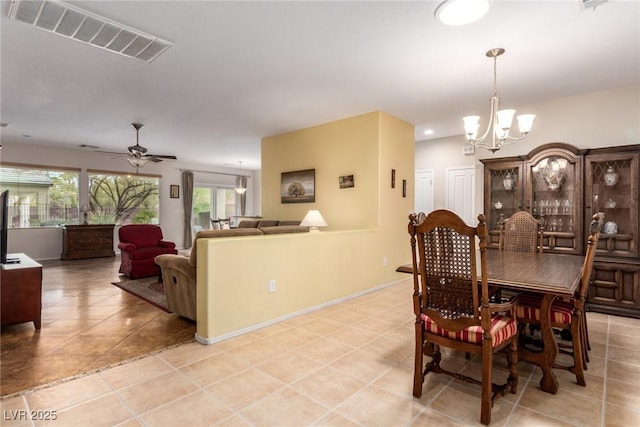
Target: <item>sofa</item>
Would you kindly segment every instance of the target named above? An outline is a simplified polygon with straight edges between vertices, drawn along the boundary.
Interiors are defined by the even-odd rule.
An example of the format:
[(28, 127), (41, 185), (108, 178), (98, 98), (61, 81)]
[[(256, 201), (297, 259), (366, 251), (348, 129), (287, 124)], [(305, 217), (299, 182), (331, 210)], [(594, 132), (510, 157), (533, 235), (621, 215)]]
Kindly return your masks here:
[(121, 252), (121, 261), (119, 272), (132, 279), (155, 276), (160, 276), (160, 270), (158, 266), (155, 262), (155, 257), (162, 254), (177, 254), (175, 247), (175, 243), (163, 240), (163, 235), (161, 227), (157, 225), (147, 224), (129, 224), (121, 227), (118, 232), (119, 240), (118, 247)]
[(245, 223), (242, 228), (243, 220), (236, 229), (227, 229), (204, 230), (197, 233), (193, 241), (193, 245), (189, 256), (161, 254), (156, 257), (155, 262), (160, 266), (167, 300), (167, 304), (169, 311), (192, 320), (196, 321), (196, 306), (197, 248), (197, 240), (202, 239), (249, 236), (264, 236), (288, 233), (302, 233), (310, 231), (307, 227), (296, 225), (290, 225), (285, 221), (281, 226), (279, 220), (277, 225), (269, 225), (273, 222), (256, 223), (254, 228)]

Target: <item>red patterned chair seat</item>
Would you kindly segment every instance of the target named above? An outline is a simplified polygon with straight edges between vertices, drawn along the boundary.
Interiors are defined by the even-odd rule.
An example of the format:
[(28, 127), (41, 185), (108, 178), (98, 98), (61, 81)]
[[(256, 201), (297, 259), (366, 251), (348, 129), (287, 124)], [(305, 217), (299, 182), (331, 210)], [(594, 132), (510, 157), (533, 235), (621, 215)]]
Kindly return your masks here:
[[(525, 294), (520, 294), (517, 310), (517, 316), (518, 320), (526, 323), (530, 321), (540, 322), (541, 316), (542, 295)], [(570, 300), (556, 298), (551, 306), (550, 317), (552, 324), (558, 324), (567, 325), (571, 324), (571, 319), (574, 308), (574, 303)]]
[[(443, 337), (476, 344), (481, 344), (484, 331), (481, 326), (471, 326), (456, 332), (444, 329), (440, 327), (426, 314), (422, 314), (421, 318), (424, 322), (426, 331)], [(501, 345), (504, 341), (513, 336), (517, 333), (517, 325), (514, 319), (510, 317), (501, 315), (496, 315), (492, 318), (491, 325), (491, 334), (493, 347)]]

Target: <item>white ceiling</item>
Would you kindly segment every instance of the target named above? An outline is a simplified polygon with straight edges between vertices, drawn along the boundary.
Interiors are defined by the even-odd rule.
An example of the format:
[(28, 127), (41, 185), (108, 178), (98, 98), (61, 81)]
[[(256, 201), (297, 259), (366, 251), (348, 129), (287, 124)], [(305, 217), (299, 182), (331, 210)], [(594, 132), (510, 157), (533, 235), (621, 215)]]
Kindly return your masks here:
[(68, 39), (7, 18), (10, 1), (2, 0), (1, 37), (1, 102), (2, 142), (68, 147), (90, 144), (107, 151), (121, 151), (136, 142), (132, 122), (144, 123), (139, 142), (154, 154), (176, 154), (179, 160), (220, 166), (242, 164), (248, 169), (260, 168), (260, 138), (377, 110), (382, 110), (416, 125), (416, 140), (427, 139), (422, 133), (428, 126), (436, 131), (432, 138), (462, 134), (462, 115), (486, 115), (492, 90), (493, 63), (484, 53), (493, 47), (504, 47), (507, 53), (498, 59), (498, 91), (504, 107), (515, 107), (582, 93), (640, 84), (640, 2), (636, 0), (612, 0), (594, 9), (583, 10), (582, 0), (495, 0), (493, 7), (483, 19), (464, 27), (446, 27), (432, 19), (438, 1), (282, 1), (73, 1), (68, 3), (175, 43), (171, 49), (149, 64)]

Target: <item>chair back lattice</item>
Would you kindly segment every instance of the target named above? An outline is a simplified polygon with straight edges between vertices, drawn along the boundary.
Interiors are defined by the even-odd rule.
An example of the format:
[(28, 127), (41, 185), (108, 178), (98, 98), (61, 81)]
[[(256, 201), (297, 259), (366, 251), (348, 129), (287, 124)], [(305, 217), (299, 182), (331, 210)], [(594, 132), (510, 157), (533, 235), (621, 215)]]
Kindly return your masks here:
[(528, 252), (542, 252), (542, 246), (543, 231), (542, 224), (530, 214), (525, 211), (518, 211), (509, 218), (504, 220), (501, 225), (500, 242), (500, 249), (511, 251)]
[[(476, 238), (478, 229), (468, 226), (453, 212), (446, 210), (436, 210), (426, 216), (422, 213), (410, 216), (409, 231), (412, 237), (412, 252), (414, 256), (414, 271), (419, 271), (420, 285), (416, 282), (418, 275), (414, 275), (414, 292), (421, 294), (420, 307), (416, 307), (416, 315), (426, 310), (436, 310), (443, 319), (478, 318), (480, 305), (479, 298), (481, 294), (478, 284), (476, 262)], [(483, 214), (482, 218), (480, 229), (486, 231)]]
[(468, 235), (461, 235), (451, 228), (445, 227), (437, 227), (427, 233), (422, 234), (425, 259), (424, 266), (423, 285), (426, 289), (423, 293), (425, 297), (425, 307), (438, 310), (446, 318), (455, 318), (464, 316), (473, 317), (476, 313), (477, 308), (474, 304), (473, 298), (471, 248), (473, 242)]

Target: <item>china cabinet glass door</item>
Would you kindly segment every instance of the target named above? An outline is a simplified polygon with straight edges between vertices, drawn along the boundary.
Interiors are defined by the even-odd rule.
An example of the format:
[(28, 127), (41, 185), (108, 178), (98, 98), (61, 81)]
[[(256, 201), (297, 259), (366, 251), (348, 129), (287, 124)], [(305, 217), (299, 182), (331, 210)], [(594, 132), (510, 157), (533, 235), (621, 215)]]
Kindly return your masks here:
[(590, 216), (595, 212), (604, 212), (605, 216), (597, 251), (596, 256), (625, 257), (638, 257), (638, 246), (637, 242), (638, 234), (638, 153), (613, 154), (605, 155), (593, 155), (587, 157), (586, 168), (586, 215)]
[(497, 248), (499, 241), (499, 236), (500, 224), (502, 220), (509, 217), (514, 213), (522, 209), (523, 193), (522, 162), (504, 162), (494, 163), (486, 162), (485, 167), (485, 206), (484, 211), (487, 218), (487, 222), (489, 230), (489, 239), (488, 246)]
[(546, 150), (527, 162), (527, 193), (526, 210), (542, 222), (544, 229), (544, 251), (580, 254), (582, 250), (582, 221), (581, 208), (582, 202), (581, 191), (582, 158), (562, 150)]

